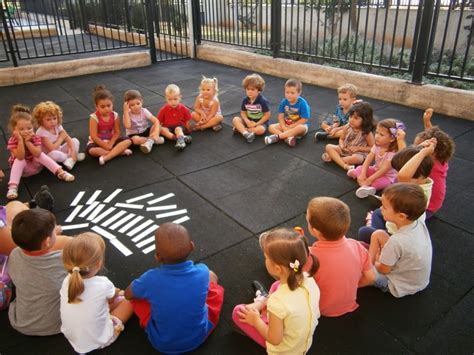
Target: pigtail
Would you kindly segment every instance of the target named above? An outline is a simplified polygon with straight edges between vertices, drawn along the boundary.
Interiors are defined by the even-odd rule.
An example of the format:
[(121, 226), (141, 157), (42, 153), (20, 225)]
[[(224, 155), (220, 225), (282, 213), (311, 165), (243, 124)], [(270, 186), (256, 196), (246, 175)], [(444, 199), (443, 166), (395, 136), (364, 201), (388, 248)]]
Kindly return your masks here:
[(212, 80), (214, 82), (215, 92), (217, 96), (218, 93), (218, 79), (215, 77), (213, 77)]
[(310, 253), (309, 256), (312, 260), (312, 262), (310, 270), (308, 271), (308, 275), (311, 276), (313, 276), (319, 269), (320, 265), (319, 260), (316, 256), (316, 255)]
[(296, 289), (301, 285), (303, 278), (302, 269), (303, 271), (303, 266), (306, 261), (306, 259), (302, 262), (300, 262), (297, 258), (293, 263), (289, 263), (289, 267), (290, 271), (289, 276), (287, 282), (288, 286), (292, 291)]
[(79, 298), (79, 294), (80, 296), (84, 291), (84, 284), (82, 276), (80, 272), (80, 268), (76, 266), (74, 266), (70, 272), (69, 284), (68, 291), (68, 303), (78, 303), (82, 302), (81, 298)]

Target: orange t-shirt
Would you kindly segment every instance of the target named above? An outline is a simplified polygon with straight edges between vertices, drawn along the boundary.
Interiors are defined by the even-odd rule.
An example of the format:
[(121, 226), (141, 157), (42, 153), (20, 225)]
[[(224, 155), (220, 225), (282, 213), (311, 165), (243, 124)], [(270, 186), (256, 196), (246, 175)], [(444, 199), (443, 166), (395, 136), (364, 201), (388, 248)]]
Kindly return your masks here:
[(332, 317), (336, 317), (355, 310), (359, 306), (356, 301), (358, 284), (363, 272), (369, 270), (372, 266), (370, 262), (367, 249), (357, 241), (349, 238), (344, 237), (336, 241), (316, 241), (310, 248), (310, 253), (316, 255), (319, 260), (320, 266), (318, 271), (314, 276), (316, 282), (320, 289), (320, 311), (323, 316)]

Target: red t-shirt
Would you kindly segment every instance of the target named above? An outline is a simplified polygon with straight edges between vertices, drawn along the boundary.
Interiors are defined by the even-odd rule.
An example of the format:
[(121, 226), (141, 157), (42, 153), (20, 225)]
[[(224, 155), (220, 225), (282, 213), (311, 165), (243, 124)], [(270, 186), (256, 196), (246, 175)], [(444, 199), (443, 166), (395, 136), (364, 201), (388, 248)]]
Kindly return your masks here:
[[(18, 147), (18, 141), (16, 137), (15, 136), (11, 136), (8, 141), (7, 148), (7, 149), (11, 151), (10, 158), (9, 156), (8, 162), (11, 167), (13, 163), (16, 158), (15, 158), (12, 151)], [(33, 135), (32, 139), (31, 137), (31, 142), (36, 146), (41, 146), (41, 139), (38, 135)], [(28, 161), (32, 161), (34, 157), (27, 147), (25, 145), (25, 160)]]
[(191, 118), (191, 114), (188, 108), (182, 104), (175, 107), (170, 106), (169, 104), (165, 104), (160, 110), (157, 117), (159, 119), (160, 123), (163, 127), (172, 127), (181, 126), (186, 127), (188, 122)]
[(320, 311), (323, 316), (334, 317), (353, 311), (359, 307), (356, 300), (358, 284), (363, 272), (369, 270), (372, 266), (370, 262), (367, 249), (354, 239), (344, 237), (336, 241), (316, 241), (310, 248), (311, 254), (316, 255), (319, 260), (320, 266), (317, 272), (314, 276), (316, 282), (320, 289)]
[(445, 197), (446, 189), (446, 184), (447, 172), (449, 168), (448, 161), (443, 164), (436, 160), (435, 161), (432, 170), (429, 176), (433, 181), (432, 191), (430, 199), (427, 210), (434, 213), (440, 209), (443, 203)]

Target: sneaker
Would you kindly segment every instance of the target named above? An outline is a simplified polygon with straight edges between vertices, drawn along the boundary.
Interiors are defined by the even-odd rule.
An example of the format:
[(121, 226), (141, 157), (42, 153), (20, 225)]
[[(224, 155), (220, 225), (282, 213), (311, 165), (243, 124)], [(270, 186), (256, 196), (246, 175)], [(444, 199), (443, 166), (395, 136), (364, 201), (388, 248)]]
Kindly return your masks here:
[(243, 135), (245, 139), (246, 139), (248, 143), (252, 143), (255, 139), (255, 133), (253, 132), (248, 132), (248, 131), (243, 134)]
[(356, 196), (359, 198), (365, 198), (369, 196), (370, 195), (375, 195), (376, 191), (376, 190), (374, 187), (370, 186), (362, 186), (356, 190)]
[(232, 127), (232, 134), (234, 135), (238, 133), (237, 129), (235, 128), (237, 127)]
[(37, 207), (51, 211), (53, 210), (54, 202), (54, 198), (51, 193), (47, 185), (42, 185), (37, 193), (33, 196), (33, 200), (29, 203), (31, 209), (33, 206)]
[(8, 188), (7, 196), (6, 194), (6, 196), (8, 200), (13, 200), (17, 198), (18, 196), (18, 187), (14, 185), (13, 185)]
[(331, 159), (328, 153), (323, 153), (321, 157), (321, 159), (325, 162), (331, 162)]
[(314, 136), (314, 138), (315, 142), (320, 141), (327, 140), (328, 138), (328, 134), (327, 132), (320, 130), (322, 131), (317, 131)]
[(349, 169), (347, 172), (347, 176), (353, 179), (356, 179), (357, 178), (356, 174), (356, 170), (354, 169)]
[(99, 161), (99, 165), (103, 166), (103, 164), (104, 166), (106, 162), (103, 156), (100, 156), (98, 160)]
[(158, 138), (154, 140), (154, 144), (159, 145), (164, 144), (165, 142), (165, 141), (164, 137), (160, 136)]
[(175, 146), (176, 149), (180, 150), (180, 151), (185, 149), (186, 148), (186, 144), (184, 140), (185, 139), (181, 137), (177, 139)]
[(344, 167), (344, 169), (348, 171), (356, 169), (355, 168), (355, 166), (353, 165), (347, 165), (347, 163)]
[(266, 145), (268, 145), (276, 143), (279, 141), (279, 136), (275, 134), (268, 136), (266, 136), (264, 140)]
[(151, 152), (153, 145), (153, 140), (149, 139), (146, 142), (140, 145), (140, 149), (143, 153), (147, 154)]
[(81, 162), (81, 161), (85, 160), (86, 156), (86, 154), (84, 153), (78, 153), (77, 156), (77, 162)]
[(223, 128), (221, 124), (218, 124), (212, 127), (213, 132), (214, 131), (217, 132), (222, 130), (222, 128)]
[(71, 158), (67, 158), (63, 163), (63, 164), (68, 170), (72, 170), (76, 162)]
[(131, 156), (133, 153), (134, 152), (130, 149), (125, 149), (122, 154), (122, 155), (127, 156)]
[(289, 137), (284, 140), (287, 145), (291, 147), (294, 147), (296, 144), (296, 139), (293, 135), (293, 137)]
[(252, 281), (252, 288), (255, 292), (256, 297), (262, 296), (264, 297), (268, 297), (269, 293), (267, 289), (257, 280), (253, 280), (255, 281)]
[(192, 142), (192, 137), (189, 135), (184, 135), (184, 142), (187, 144), (191, 144)]

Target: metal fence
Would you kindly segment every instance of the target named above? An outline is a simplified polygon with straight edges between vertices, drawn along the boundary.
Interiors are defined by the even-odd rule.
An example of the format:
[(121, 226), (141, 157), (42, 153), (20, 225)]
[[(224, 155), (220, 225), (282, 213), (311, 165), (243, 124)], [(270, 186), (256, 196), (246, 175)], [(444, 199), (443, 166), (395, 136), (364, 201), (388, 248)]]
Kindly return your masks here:
[(313, 0), (201, 0), (200, 5), (201, 36), (202, 40), (253, 48), (258, 52), (280, 57), (331, 65), (335, 64), (348, 69), (367, 71), (377, 70), (404, 73), (412, 76), (412, 82), (422, 82), (422, 75), (474, 82), (474, 63), (472, 46), (474, 25), (474, 6), (472, 0)]
[(2, 42), (0, 49), (0, 62), (11, 61), (14, 66), (18, 66), (18, 61), (58, 56), (82, 54), (92, 52), (115, 50), (126, 50), (133, 47), (150, 48), (152, 59), (165, 60), (189, 56), (187, 42), (188, 37), (186, 1), (132, 0), (28, 0), (0, 1), (2, 24), (0, 31)]

